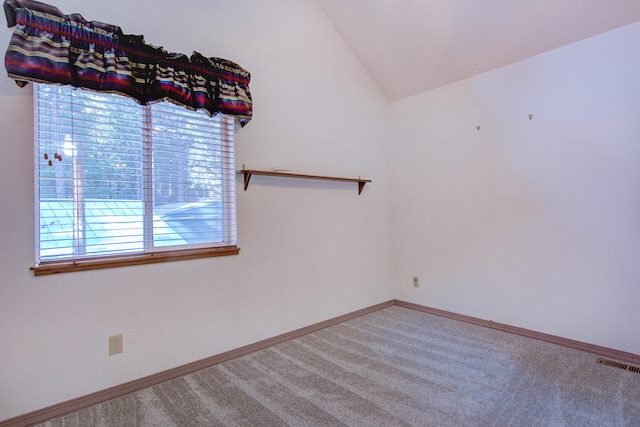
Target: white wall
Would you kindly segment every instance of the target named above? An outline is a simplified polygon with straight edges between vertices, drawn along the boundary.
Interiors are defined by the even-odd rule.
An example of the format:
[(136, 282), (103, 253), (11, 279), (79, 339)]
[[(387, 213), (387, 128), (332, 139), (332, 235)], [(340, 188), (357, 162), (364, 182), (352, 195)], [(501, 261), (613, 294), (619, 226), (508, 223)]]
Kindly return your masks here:
[[(639, 354), (640, 336), (635, 330), (640, 320), (640, 162), (640, 22), (475, 77), (392, 104), (392, 182), (393, 186), (396, 298), (407, 301)], [(412, 288), (413, 275), (420, 275), (420, 289)]]
[[(2, 133), (0, 240), (0, 420), (5, 419), (229, 350), (393, 298), (390, 250), (390, 214), (387, 160), (388, 104), (314, 1), (286, 0), (271, 1), (251, 0), (228, 2), (216, 9), (211, 2), (190, 2), (185, 10), (169, 2), (116, 0), (109, 3), (59, 0), (54, 3), (65, 13), (81, 12), (87, 19), (119, 24), (126, 33), (144, 34), (148, 43), (189, 54), (192, 50), (237, 62), (251, 72), (255, 119), (237, 134), (237, 165), (252, 168), (288, 167), (299, 173), (365, 177), (373, 180), (358, 197), (355, 184), (254, 178), (247, 192), (238, 187), (239, 256), (187, 261), (34, 278), (28, 267), (34, 264), (33, 133), (31, 88), (20, 89), (8, 77), (0, 78), (0, 125)], [(124, 334), (124, 354), (107, 356), (107, 336), (118, 333)], [(12, 29), (1, 28), (0, 45), (7, 46)]]
[[(28, 268), (34, 263), (32, 99), (30, 88), (20, 89), (8, 78), (0, 78), (0, 124), (2, 132), (0, 247), (0, 420), (210, 356), (396, 297), (408, 301), (640, 354), (640, 338), (633, 328), (640, 323), (638, 276), (640, 272), (640, 140), (639, 23), (472, 78), (388, 106), (361, 66), (312, 0), (230, 1), (217, 11), (207, 2), (190, 2), (190, 7), (212, 8), (177, 13), (172, 3), (146, 0), (105, 2), (55, 1), (64, 13), (81, 12), (86, 18), (118, 24), (128, 33), (143, 33), (149, 43), (180, 52), (196, 51), (236, 61), (251, 72), (256, 118), (237, 134), (237, 168), (289, 167), (300, 173), (360, 176), (374, 179), (358, 197), (354, 185), (254, 177), (247, 193), (238, 188), (239, 256), (188, 261), (34, 278)], [(107, 356), (107, 336), (124, 333), (124, 354)], [(1, 28), (0, 45), (6, 46), (12, 29)], [(153, 12), (154, 20), (138, 19), (153, 9), (172, 13)], [(411, 276), (420, 275), (421, 288), (412, 288)]]

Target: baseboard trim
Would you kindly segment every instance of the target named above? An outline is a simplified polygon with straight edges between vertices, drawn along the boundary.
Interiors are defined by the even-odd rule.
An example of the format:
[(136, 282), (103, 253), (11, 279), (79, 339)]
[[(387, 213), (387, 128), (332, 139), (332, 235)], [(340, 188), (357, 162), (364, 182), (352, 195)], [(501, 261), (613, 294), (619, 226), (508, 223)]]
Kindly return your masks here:
[(39, 423), (71, 413), (105, 401), (131, 393), (173, 379), (196, 372), (203, 369), (267, 348), (274, 345), (300, 337), (305, 335), (394, 305), (396, 300), (391, 300), (349, 313), (251, 344), (210, 357), (138, 379), (100, 391), (54, 405), (22, 415), (5, 420), (0, 422), (0, 427), (24, 427)]
[(591, 344), (522, 328), (494, 322), (455, 313), (399, 300), (395, 300), (395, 305), (424, 312), (435, 315), (481, 326), (509, 333), (543, 341), (595, 354), (601, 356), (631, 363), (636, 364), (640, 363), (640, 355)]
[(305, 335), (394, 305), (489, 328), (555, 344), (634, 364), (640, 364), (640, 356), (630, 353), (512, 326), (399, 300), (391, 300), (359, 310), (264, 340), (207, 358), (151, 375), (87, 395), (12, 418), (0, 422), (0, 427), (24, 427), (43, 422), (121, 396), (222, 363)]

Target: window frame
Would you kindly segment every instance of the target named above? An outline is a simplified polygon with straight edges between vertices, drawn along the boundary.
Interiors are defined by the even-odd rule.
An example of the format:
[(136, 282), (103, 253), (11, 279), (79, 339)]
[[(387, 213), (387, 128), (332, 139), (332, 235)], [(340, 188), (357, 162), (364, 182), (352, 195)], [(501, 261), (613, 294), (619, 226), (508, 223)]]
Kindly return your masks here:
[[(64, 258), (53, 260), (40, 260), (40, 253), (40, 194), (40, 172), (38, 164), (40, 149), (40, 139), (38, 135), (39, 123), (38, 113), (35, 109), (37, 105), (38, 89), (34, 83), (33, 93), (34, 97), (34, 196), (35, 251), (36, 263), (29, 269), (37, 276), (71, 272), (92, 270), (184, 260), (233, 255), (239, 254), (240, 249), (237, 245), (237, 238), (234, 239), (236, 244), (226, 246), (201, 244), (201, 245), (170, 246), (165, 249), (157, 248), (150, 250), (145, 247), (142, 252), (88, 256), (76, 258)], [(223, 193), (229, 194), (229, 186), (235, 186), (235, 170), (226, 169), (223, 174), (228, 177), (222, 181)], [(231, 210), (233, 227), (237, 227), (237, 222), (235, 190), (232, 199), (227, 201), (232, 204)], [(235, 233), (235, 228), (229, 228), (226, 222), (223, 230), (223, 234)], [(233, 168), (233, 159), (231, 159), (231, 168)], [(146, 198), (143, 203), (150, 203)], [(148, 222), (148, 218), (143, 221)]]

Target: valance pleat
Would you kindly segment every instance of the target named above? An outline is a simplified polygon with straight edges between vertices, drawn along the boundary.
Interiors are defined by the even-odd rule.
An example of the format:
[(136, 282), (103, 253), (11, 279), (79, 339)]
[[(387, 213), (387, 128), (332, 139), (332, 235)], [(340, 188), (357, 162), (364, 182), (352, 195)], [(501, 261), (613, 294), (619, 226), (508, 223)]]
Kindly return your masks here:
[(5, 58), (5, 64), (9, 77), (15, 79), (18, 85), (23, 86), (30, 82), (39, 82), (69, 85), (93, 90), (122, 94), (133, 98), (143, 105), (162, 100), (168, 100), (194, 110), (204, 109), (212, 115), (221, 113), (237, 117), (242, 125), (248, 123), (252, 115), (252, 101), (249, 87), (250, 73), (231, 61), (213, 57), (206, 57), (195, 51), (191, 56), (179, 53), (170, 53), (162, 48), (146, 44), (142, 35), (125, 35), (120, 27), (95, 21), (87, 21), (79, 14), (65, 15), (55, 7), (34, 0), (4, 0), (4, 9), (8, 26), (15, 27)]

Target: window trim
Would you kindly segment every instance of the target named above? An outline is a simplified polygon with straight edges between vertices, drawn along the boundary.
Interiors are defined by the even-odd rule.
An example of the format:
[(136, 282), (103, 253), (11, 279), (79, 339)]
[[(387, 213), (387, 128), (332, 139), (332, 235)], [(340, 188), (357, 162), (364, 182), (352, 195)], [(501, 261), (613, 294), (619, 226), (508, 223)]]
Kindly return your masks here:
[[(35, 276), (39, 276), (82, 271), (87, 271), (112, 268), (187, 260), (224, 256), (239, 255), (240, 249), (237, 245), (237, 237), (235, 237), (232, 245), (221, 246), (215, 245), (190, 246), (182, 249), (178, 246), (173, 246), (166, 249), (158, 248), (149, 251), (107, 255), (99, 255), (77, 258), (70, 258), (51, 260), (40, 260), (37, 242), (36, 243), (36, 263), (29, 268)], [(39, 187), (39, 172), (36, 166), (34, 172), (34, 181), (35, 219), (34, 224), (38, 227)], [(234, 185), (236, 173), (234, 169), (226, 171), (227, 179), (223, 180), (224, 192), (228, 194), (228, 187)], [(232, 207), (232, 213), (234, 217), (233, 223), (237, 225), (236, 208), (235, 200)], [(39, 141), (36, 135), (34, 139), (34, 148), (38, 153)], [(224, 233), (228, 235), (234, 231), (225, 226)], [(38, 129), (37, 117), (34, 126), (34, 131)], [(151, 111), (145, 110), (145, 115), (149, 115)], [(36, 88), (34, 85), (34, 103)], [(145, 153), (148, 147), (145, 143)]]
[(149, 264), (214, 257), (223, 256), (238, 255), (240, 251), (239, 246), (224, 246), (222, 247), (194, 248), (152, 252), (146, 253), (95, 257), (79, 259), (72, 261), (67, 260), (59, 261), (45, 261), (30, 268), (34, 273), (34, 276), (38, 276), (81, 271), (86, 271), (110, 268)]

